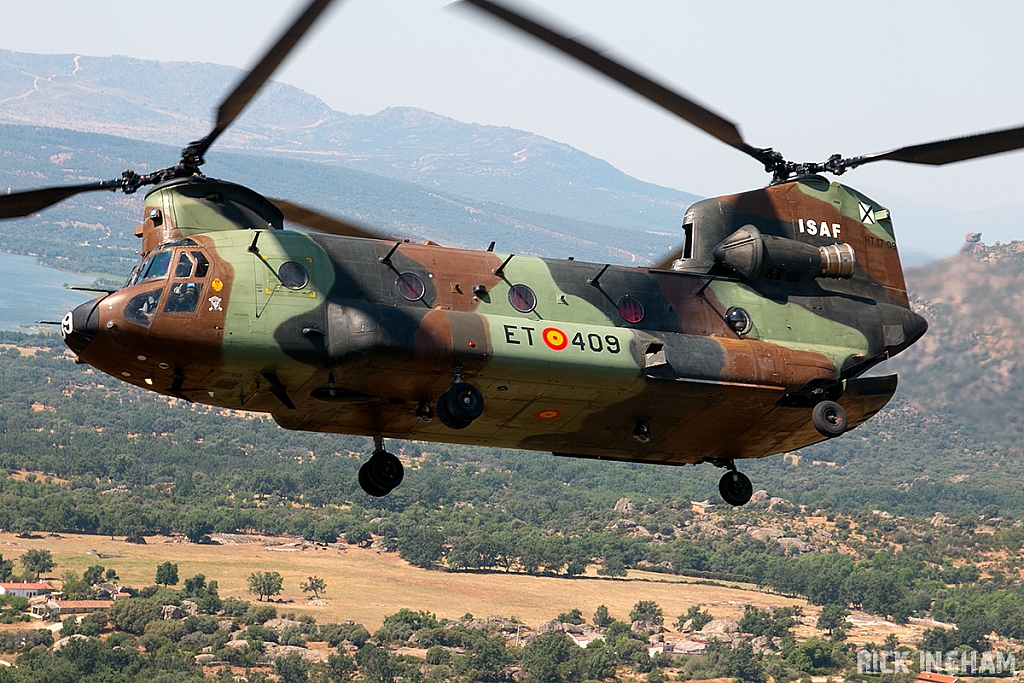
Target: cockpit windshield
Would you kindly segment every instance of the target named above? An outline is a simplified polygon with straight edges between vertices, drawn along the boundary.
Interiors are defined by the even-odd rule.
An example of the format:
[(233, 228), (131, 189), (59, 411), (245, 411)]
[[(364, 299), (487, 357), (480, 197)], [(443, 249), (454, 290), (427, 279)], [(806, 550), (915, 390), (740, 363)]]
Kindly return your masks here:
[(142, 281), (159, 278), (163, 278), (167, 276), (172, 254), (172, 251), (160, 251), (151, 256), (150, 258), (143, 266), (139, 280)]

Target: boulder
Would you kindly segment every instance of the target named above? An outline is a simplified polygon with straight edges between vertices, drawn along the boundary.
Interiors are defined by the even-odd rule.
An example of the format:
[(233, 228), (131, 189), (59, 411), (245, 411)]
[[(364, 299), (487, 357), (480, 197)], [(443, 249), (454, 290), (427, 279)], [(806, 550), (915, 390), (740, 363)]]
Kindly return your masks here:
[(183, 618), (182, 610), (177, 605), (164, 605), (162, 608), (162, 619), (167, 620), (179, 620)]
[(281, 630), (288, 626), (295, 626), (301, 629), (303, 625), (301, 622), (282, 618), (275, 618), (264, 622), (263, 626), (272, 629), (280, 631)]
[(656, 623), (652, 622), (638, 620), (631, 623), (631, 630), (634, 634), (648, 636), (658, 633), (660, 633), (664, 630), (662, 626)]
[(215, 661), (215, 655), (207, 653), (205, 654), (201, 654), (195, 655), (194, 660), (198, 665), (203, 666), (209, 665)]
[(536, 630), (538, 634), (542, 634), (554, 631), (563, 631), (562, 622), (552, 620), (539, 624)]
[(199, 614), (199, 608), (197, 603), (193, 601), (189, 600), (183, 600), (181, 604), (181, 611), (185, 614), (190, 616), (194, 616)]
[(632, 502), (627, 498), (620, 498), (615, 504), (613, 510), (620, 513), (628, 513), (632, 512), (634, 508)]
[(704, 655), (706, 650), (706, 643), (693, 640), (684, 640), (676, 643), (672, 649), (673, 654), (677, 654), (691, 656), (695, 656)]
[(767, 491), (762, 489), (754, 492), (751, 497), (750, 503), (762, 503), (766, 502), (769, 498)]
[(235, 630), (235, 624), (233, 620), (229, 619), (222, 619), (217, 622), (218, 629), (228, 631), (229, 633)]
[(267, 658), (272, 661), (281, 658), (287, 657), (293, 654), (297, 654), (305, 660), (313, 662), (326, 662), (329, 656), (328, 652), (317, 650), (313, 650), (306, 648), (296, 646), (280, 645), (268, 642), (264, 644), (264, 653)]
[(72, 635), (58, 639), (52, 646), (52, 650), (55, 652), (60, 650), (70, 642), (73, 640), (88, 640), (87, 636), (80, 634), (74, 634)]
[(738, 622), (730, 619), (720, 618), (716, 618), (709, 622), (701, 629), (700, 633), (705, 634), (721, 634), (736, 633), (740, 631)]

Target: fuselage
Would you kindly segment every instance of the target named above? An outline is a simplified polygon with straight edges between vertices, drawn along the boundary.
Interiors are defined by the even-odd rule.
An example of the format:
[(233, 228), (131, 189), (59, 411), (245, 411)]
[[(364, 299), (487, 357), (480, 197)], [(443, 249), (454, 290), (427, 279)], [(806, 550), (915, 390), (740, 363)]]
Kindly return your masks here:
[[(852, 426), (871, 416), (891, 397), (896, 381), (856, 379), (863, 371), (918, 339), (927, 324), (907, 306), (900, 268), (886, 213), (876, 208), (869, 225), (841, 205), (843, 185), (817, 186), (841, 201), (824, 200), (791, 183), (813, 209), (804, 217), (786, 196), (794, 187), (755, 191), (760, 197), (778, 197), (790, 213), (781, 217), (773, 206), (745, 206), (749, 193), (702, 202), (687, 212), (687, 244), (673, 268), (637, 268), (292, 231), (253, 225), (204, 231), (202, 225), (166, 225), (172, 218), (167, 198), (147, 199), (147, 211), (160, 206), (163, 230), (124, 289), (79, 307), (65, 322), (66, 340), (83, 362), (142, 388), (226, 408), (268, 412), (286, 428), (553, 451), (561, 454), (682, 464), (765, 456), (822, 440), (810, 423), (808, 404), (815, 392), (835, 397), (846, 407)], [(814, 246), (848, 242), (856, 253), (857, 272), (843, 281), (768, 269), (754, 281), (737, 276), (713, 261), (713, 247), (742, 225), (756, 225), (762, 233)], [(451, 429), (425, 416), (458, 374), (478, 388), (486, 401), (483, 414), (465, 429)], [(640, 422), (651, 430), (647, 440), (634, 438)], [(722, 219), (724, 205), (735, 207), (734, 217)]]

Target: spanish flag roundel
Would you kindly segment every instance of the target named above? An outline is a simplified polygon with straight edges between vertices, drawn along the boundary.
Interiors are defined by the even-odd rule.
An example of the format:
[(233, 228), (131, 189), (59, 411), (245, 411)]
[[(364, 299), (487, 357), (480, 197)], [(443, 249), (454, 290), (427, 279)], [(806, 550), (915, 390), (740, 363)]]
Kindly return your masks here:
[(550, 328), (545, 328), (542, 333), (542, 337), (546, 345), (552, 349), (558, 351), (565, 349), (568, 343), (568, 337), (562, 330), (552, 327)]

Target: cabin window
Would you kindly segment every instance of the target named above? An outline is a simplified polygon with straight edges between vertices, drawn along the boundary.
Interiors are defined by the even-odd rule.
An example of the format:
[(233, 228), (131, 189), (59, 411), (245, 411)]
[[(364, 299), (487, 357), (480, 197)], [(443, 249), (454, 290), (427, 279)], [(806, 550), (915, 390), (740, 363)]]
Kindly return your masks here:
[(744, 335), (750, 332), (752, 325), (752, 321), (749, 315), (744, 309), (737, 307), (731, 307), (726, 312), (726, 319), (730, 327), (739, 335)]
[(527, 286), (523, 284), (516, 284), (510, 288), (508, 296), (509, 301), (512, 307), (519, 312), (524, 313), (529, 313), (535, 309), (537, 302), (535, 293)]
[(637, 299), (629, 295), (625, 295), (618, 300), (617, 308), (620, 315), (627, 323), (636, 324), (643, 320), (645, 313), (642, 303)]
[(130, 299), (125, 308), (124, 314), (126, 320), (135, 324), (145, 327), (149, 327), (163, 291), (162, 289), (155, 289), (137, 295)]
[(407, 272), (400, 275), (396, 281), (396, 287), (400, 295), (408, 301), (417, 301), (423, 298), (425, 291), (425, 286), (423, 280), (416, 274)]
[(171, 251), (160, 251), (152, 256), (143, 267), (141, 280), (145, 280), (166, 277), (168, 272), (172, 255)]
[(290, 289), (297, 290), (304, 288), (309, 283), (309, 277), (307, 272), (303, 266), (293, 261), (289, 261), (282, 264), (278, 270), (278, 276), (281, 282)]

